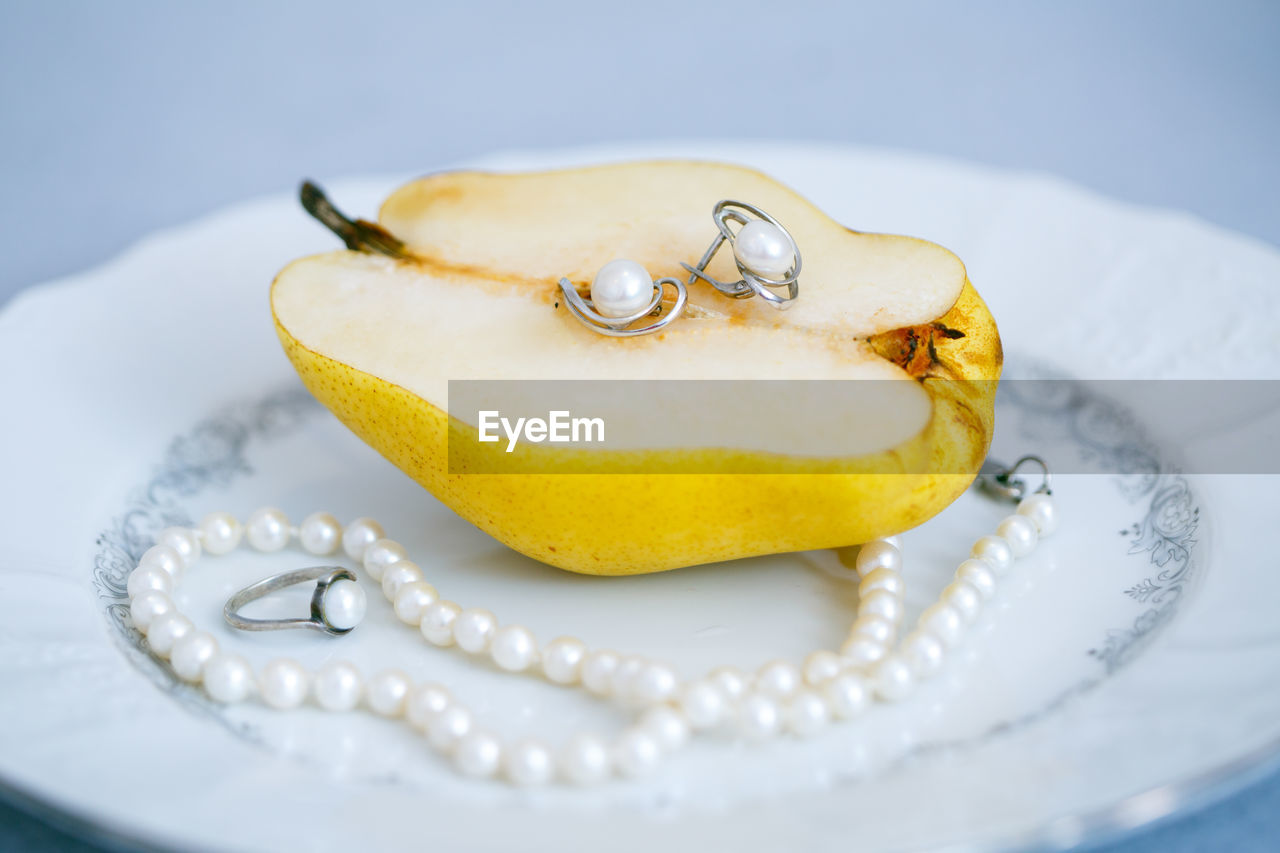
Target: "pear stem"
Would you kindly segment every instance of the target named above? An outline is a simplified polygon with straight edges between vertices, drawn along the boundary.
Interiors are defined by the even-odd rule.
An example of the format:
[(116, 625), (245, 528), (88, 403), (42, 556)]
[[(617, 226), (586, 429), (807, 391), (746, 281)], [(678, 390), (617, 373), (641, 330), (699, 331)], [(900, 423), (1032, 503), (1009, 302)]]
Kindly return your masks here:
[(352, 220), (340, 212), (329, 200), (320, 187), (310, 180), (304, 180), (299, 193), (301, 204), (308, 213), (339, 237), (350, 250), (375, 253), (403, 259), (411, 256), (402, 242), (380, 226), (362, 219)]

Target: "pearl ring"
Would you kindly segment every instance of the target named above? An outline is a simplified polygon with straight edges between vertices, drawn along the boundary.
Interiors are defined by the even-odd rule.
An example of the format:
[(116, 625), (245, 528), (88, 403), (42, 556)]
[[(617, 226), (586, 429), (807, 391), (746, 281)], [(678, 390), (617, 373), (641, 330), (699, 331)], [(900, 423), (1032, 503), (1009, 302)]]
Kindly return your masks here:
[[(792, 234), (773, 217), (754, 205), (728, 199), (719, 201), (712, 210), (718, 233), (696, 266), (681, 264), (690, 273), (689, 286), (697, 279), (704, 280), (725, 295), (738, 299), (759, 296), (774, 308), (786, 309), (797, 299), (799, 287), (798, 278), (802, 264), (800, 252)], [(725, 241), (731, 245), (738, 270), (742, 277), (739, 281), (726, 283), (711, 277), (704, 271)], [(730, 220), (741, 226), (735, 234), (728, 224)], [(785, 295), (776, 291), (785, 287)]]
[[(254, 583), (234, 594), (224, 605), (224, 618), (232, 626), (240, 630), (257, 631), (305, 627), (314, 628), (332, 635), (347, 634), (357, 626), (365, 614), (367, 603), (366, 595), (351, 571), (338, 566), (319, 566), (277, 574)], [(309, 618), (252, 618), (241, 615), (240, 610), (249, 603), (283, 589), (310, 580), (317, 581), (311, 600)]]

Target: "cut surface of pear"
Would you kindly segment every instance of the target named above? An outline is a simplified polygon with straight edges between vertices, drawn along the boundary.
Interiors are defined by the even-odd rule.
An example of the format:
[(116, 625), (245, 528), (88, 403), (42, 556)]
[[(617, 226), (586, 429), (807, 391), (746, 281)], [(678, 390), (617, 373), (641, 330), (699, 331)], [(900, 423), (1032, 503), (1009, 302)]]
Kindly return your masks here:
[[(448, 405), (448, 381), (471, 379), (550, 380), (765, 380), (759, 395), (736, 396), (739, 385), (727, 386), (711, 400), (696, 399), (709, 388), (703, 383), (683, 393), (684, 383), (649, 382), (639, 390), (597, 394), (588, 413), (608, 423), (610, 447), (632, 449), (725, 448), (769, 453), (792, 447), (811, 457), (858, 456), (892, 449), (923, 430), (933, 409), (928, 394), (899, 367), (879, 356), (863, 339), (835, 340), (801, 330), (699, 319), (674, 324), (666, 333), (622, 342), (592, 332), (548, 303), (540, 289), (519, 283), (478, 281), (469, 276), (362, 254), (339, 252), (298, 261), (279, 282), (272, 298), (277, 319), (307, 348), (401, 387), (444, 411)], [(556, 401), (558, 388), (532, 384), (505, 392), (486, 408), (505, 411), (536, 411), (539, 399)], [(829, 394), (816, 401), (806, 384), (770, 380), (866, 380), (863, 394)], [(475, 428), (478, 406), (451, 414)]]
[[(562, 275), (585, 289), (601, 266), (615, 257), (640, 262), (654, 277), (689, 277), (679, 263), (696, 263), (717, 233), (711, 214), (714, 204), (724, 198), (750, 202), (773, 216), (792, 233), (803, 259), (800, 297), (786, 312), (778, 312), (759, 299), (730, 300), (702, 281), (690, 288), (691, 313), (831, 331), (858, 338), (934, 320), (955, 304), (966, 279), (964, 266), (954, 254), (934, 243), (909, 237), (851, 232), (788, 188), (756, 171), (726, 164), (655, 161), (516, 175), (476, 172), (441, 173), (412, 182), (393, 193), (382, 206), (379, 223), (420, 257), (491, 280), (544, 281), (548, 294)], [(722, 282), (740, 279), (731, 249), (724, 246), (707, 271)]]
[[(765, 553), (848, 545), (911, 528), (937, 513), (966, 488), (982, 462), (991, 435), (994, 382), (1000, 371), (1000, 346), (994, 323), (955, 255), (925, 240), (850, 232), (771, 179), (741, 167), (699, 163), (640, 163), (524, 175), (448, 173), (421, 179), (394, 193), (383, 207), (381, 225), (407, 249), (399, 259), (356, 251), (334, 252), (295, 261), (273, 283), (272, 306), (281, 341), (307, 387), (352, 430), (464, 517), (520, 552), (575, 572), (629, 574)], [(755, 413), (729, 404), (709, 407), (688, 432), (659, 434), (636, 422), (627, 442), (595, 454), (642, 452), (646, 474), (559, 474), (592, 450), (545, 448), (529, 475), (462, 473), (487, 469), (449, 451), (476, 441), (473, 418), (448, 411), (449, 379), (748, 379), (861, 381), (887, 395), (874, 407), (834, 401), (824, 410), (801, 412), (785, 398)], [(690, 311), (659, 334), (634, 338), (603, 337), (577, 322), (557, 297), (556, 280), (565, 274), (584, 290), (597, 268), (620, 255), (641, 262), (653, 275), (684, 275), (677, 262), (698, 260), (715, 232), (709, 210), (722, 197), (749, 201), (772, 213), (790, 230), (804, 254), (800, 301), (783, 313), (755, 300), (731, 300), (699, 282), (690, 288)], [(799, 440), (798, 460), (755, 438), (739, 440), (732, 427), (744, 417), (762, 418), (775, 435)], [(709, 271), (719, 279), (737, 280), (730, 249), (723, 248)], [(722, 456), (743, 464), (712, 474), (684, 474)], [(621, 405), (619, 426), (636, 411)]]

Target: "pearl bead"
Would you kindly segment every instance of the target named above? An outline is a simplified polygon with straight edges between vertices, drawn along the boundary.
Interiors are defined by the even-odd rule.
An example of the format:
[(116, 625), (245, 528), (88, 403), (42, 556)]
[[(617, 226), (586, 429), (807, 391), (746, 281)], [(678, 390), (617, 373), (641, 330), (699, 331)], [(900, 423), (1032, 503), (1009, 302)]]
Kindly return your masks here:
[(477, 730), (467, 734), (460, 739), (455, 747), (454, 758), (455, 767), (464, 775), (474, 778), (486, 778), (494, 775), (500, 766), (502, 756), (501, 743), (495, 736), (487, 732)]
[(345, 578), (339, 578), (330, 583), (323, 596), (321, 607), (324, 618), (334, 627), (340, 630), (352, 629), (359, 625), (367, 612), (367, 599), (364, 590), (355, 581)]
[(144, 633), (150, 625), (157, 617), (175, 610), (175, 606), (168, 594), (158, 590), (149, 590), (141, 593), (132, 599), (130, 606), (131, 619), (138, 630)]
[(250, 665), (242, 656), (234, 654), (219, 653), (205, 664), (203, 687), (212, 699), (224, 703), (233, 703), (245, 700), (253, 688), (254, 678)]
[(945, 659), (945, 648), (940, 640), (934, 635), (924, 630), (918, 630), (913, 632), (904, 639), (900, 652), (903, 659), (911, 668), (914, 675), (921, 680), (929, 678), (939, 672)]
[(405, 716), (410, 725), (421, 731), (427, 731), (433, 718), (452, 704), (452, 697), (448, 690), (439, 684), (429, 683), (412, 690), (406, 700)]
[(420, 631), (427, 640), (437, 646), (446, 647), (454, 643), (453, 624), (461, 609), (458, 605), (450, 601), (436, 601), (424, 609), (420, 623)]
[(1017, 513), (1030, 519), (1036, 526), (1039, 537), (1044, 538), (1055, 532), (1059, 523), (1059, 514), (1055, 503), (1049, 494), (1041, 493), (1033, 493), (1022, 500), (1017, 507)]
[(535, 662), (537, 655), (536, 641), (532, 633), (525, 627), (518, 625), (509, 625), (498, 629), (493, 636), (489, 650), (491, 658), (501, 669), (511, 672), (525, 671)]
[(936, 602), (925, 609), (918, 622), (919, 629), (933, 634), (948, 648), (956, 646), (963, 636), (964, 624), (961, 615), (954, 607), (942, 602)]
[(733, 251), (738, 262), (757, 276), (773, 280), (783, 279), (795, 264), (795, 255), (793, 247), (785, 232), (773, 223), (760, 219), (752, 219), (742, 226), (733, 240)]
[(850, 638), (861, 637), (880, 645), (888, 645), (896, 634), (895, 624), (879, 616), (868, 614), (858, 617), (851, 626)]
[(380, 524), (371, 518), (361, 517), (350, 523), (344, 530), (342, 536), (342, 546), (348, 557), (358, 561), (362, 561), (366, 549), (379, 539), (383, 538), (384, 532)]
[(460, 612), (454, 623), (453, 629), (456, 643), (463, 650), (474, 654), (486, 651), (497, 628), (497, 617), (490, 611), (478, 608), (471, 608)]
[(127, 581), (127, 593), (131, 599), (147, 592), (155, 591), (167, 594), (171, 593), (173, 586), (173, 577), (166, 572), (153, 566), (145, 566), (132, 570)]
[(416, 626), (420, 625), (426, 608), (438, 600), (438, 593), (432, 585), (422, 581), (402, 585), (394, 598), (393, 608), (396, 615), (403, 623)]
[(611, 772), (611, 758), (608, 746), (602, 738), (592, 734), (579, 734), (570, 739), (562, 751), (560, 765), (565, 778), (570, 782), (577, 785), (588, 785), (598, 783), (605, 780)]
[(399, 543), (393, 540), (385, 538), (379, 538), (366, 548), (362, 560), (362, 564), (365, 569), (374, 580), (381, 581), (386, 570), (397, 563), (408, 560), (408, 554), (405, 548)]
[(693, 729), (698, 730), (708, 729), (720, 723), (727, 709), (724, 697), (716, 686), (706, 681), (695, 681), (684, 686), (678, 693), (677, 705)]
[(288, 518), (282, 510), (268, 507), (256, 510), (249, 517), (245, 525), (245, 536), (251, 546), (258, 551), (269, 553), (280, 551), (288, 544), (290, 536), (290, 527)]
[(1033, 551), (1038, 541), (1038, 534), (1035, 522), (1026, 516), (1018, 514), (1013, 514), (1002, 520), (997, 527), (996, 534), (1008, 541), (1011, 550), (1015, 558), (1024, 557)]
[(857, 716), (869, 705), (871, 698), (870, 686), (865, 679), (855, 673), (845, 673), (832, 680), (825, 686), (823, 693), (834, 716), (838, 719), (851, 719)]
[(782, 712), (776, 700), (768, 695), (754, 693), (746, 696), (739, 706), (737, 716), (738, 729), (744, 737), (753, 740), (760, 740), (773, 736), (779, 731), (782, 720)]
[(385, 597), (390, 601), (394, 600), (400, 589), (405, 585), (424, 581), (424, 573), (415, 563), (403, 560), (387, 568), (382, 576), (381, 587)]
[(450, 704), (441, 711), (430, 718), (427, 724), (427, 737), (430, 744), (435, 748), (443, 752), (451, 751), (456, 744), (472, 730), (474, 724), (471, 713), (459, 704)]
[(802, 676), (800, 671), (794, 664), (784, 660), (776, 660), (764, 664), (758, 671), (756, 677), (756, 687), (761, 692), (779, 698), (786, 698), (795, 692), (800, 686), (802, 682)]
[(268, 706), (280, 710), (290, 709), (299, 706), (306, 697), (309, 688), (307, 671), (295, 660), (283, 658), (273, 660), (265, 665), (259, 679), (259, 688), (262, 699)]
[(392, 669), (379, 672), (370, 678), (367, 684), (365, 700), (370, 709), (381, 716), (390, 717), (400, 716), (403, 712), (411, 684), (409, 676), (400, 670)]
[(206, 664), (219, 652), (219, 646), (214, 636), (206, 632), (197, 631), (188, 634), (174, 643), (170, 655), (170, 663), (175, 673), (185, 681), (194, 683), (201, 681)]
[(996, 589), (996, 575), (985, 560), (971, 558), (962, 562), (956, 571), (955, 578), (971, 584), (980, 594), (984, 600), (989, 600), (994, 596)]
[(619, 656), (615, 652), (607, 650), (598, 650), (587, 654), (583, 661), (581, 669), (581, 677), (583, 685), (590, 693), (600, 696), (607, 696), (612, 688), (612, 674), (619, 661)]
[(587, 647), (582, 641), (572, 637), (556, 637), (543, 649), (542, 662), (543, 672), (549, 680), (557, 684), (568, 685), (576, 683), (581, 675), (583, 661), (587, 653)]
[(955, 580), (944, 589), (939, 599), (957, 610), (965, 624), (972, 624), (976, 619), (981, 609), (983, 599), (981, 594), (976, 587), (963, 580)]
[(652, 705), (665, 701), (675, 693), (679, 683), (675, 670), (665, 664), (654, 662), (647, 662), (633, 680), (632, 687), (633, 698), (636, 702), (647, 705)]
[(645, 712), (640, 719), (639, 726), (652, 735), (664, 751), (673, 751), (684, 745), (689, 738), (691, 727), (686, 717), (679, 711), (668, 705), (658, 705)]
[(879, 568), (871, 571), (861, 579), (858, 589), (860, 597), (865, 597), (876, 591), (884, 591), (901, 598), (905, 591), (905, 583), (900, 573), (891, 569)]
[(611, 318), (620, 318), (635, 314), (650, 304), (654, 296), (654, 281), (642, 265), (631, 260), (617, 259), (606, 264), (599, 270), (592, 283), (590, 291), (592, 308), (600, 315)]
[(143, 553), (138, 563), (138, 567), (155, 568), (164, 572), (176, 581), (185, 567), (182, 555), (172, 546), (158, 544), (153, 546)]
[(804, 690), (794, 696), (788, 703), (785, 715), (787, 729), (798, 736), (810, 736), (822, 730), (830, 720), (831, 712), (827, 703), (821, 695), (815, 692)]
[(750, 680), (746, 674), (736, 667), (732, 666), (722, 666), (711, 671), (705, 680), (715, 685), (729, 702), (735, 702), (743, 696), (748, 688)]
[(189, 566), (201, 556), (201, 547), (199, 539), (195, 531), (189, 528), (172, 526), (163, 529), (155, 536), (156, 545), (166, 545), (178, 552), (182, 559), (184, 567)]
[(610, 693), (625, 703), (637, 703), (634, 689), (636, 681), (647, 662), (642, 656), (632, 655), (620, 658), (610, 677)]
[(362, 677), (357, 667), (347, 661), (337, 661), (324, 665), (316, 674), (313, 689), (317, 705), (328, 711), (339, 712), (353, 710), (359, 704), (363, 691)]
[(905, 661), (895, 656), (889, 656), (875, 666), (870, 675), (875, 694), (885, 701), (898, 701), (907, 697), (914, 686), (912, 671)]
[(886, 645), (862, 635), (852, 635), (842, 646), (840, 651), (842, 656), (854, 667), (865, 667), (882, 659), (887, 653)]
[(231, 514), (224, 512), (216, 512), (206, 515), (200, 522), (198, 528), (204, 549), (214, 556), (229, 553), (239, 545), (243, 530), (239, 522)]
[(860, 599), (858, 605), (858, 616), (878, 616), (895, 625), (901, 621), (904, 613), (904, 606), (901, 598), (895, 594), (882, 590), (875, 590), (865, 597)]
[(341, 523), (332, 514), (325, 512), (316, 512), (306, 517), (299, 528), (299, 541), (304, 550), (310, 554), (324, 556), (333, 554), (339, 547), (342, 537)]
[(864, 578), (876, 569), (884, 568), (900, 573), (902, 566), (902, 556), (900, 550), (893, 545), (883, 540), (874, 540), (861, 546), (855, 560), (855, 569), (860, 578)]
[(644, 729), (633, 728), (623, 732), (614, 746), (613, 752), (614, 764), (623, 776), (634, 777), (644, 776), (655, 768), (661, 756), (661, 750), (656, 739)]
[(555, 762), (551, 750), (542, 742), (535, 740), (526, 740), (516, 744), (507, 751), (504, 764), (506, 777), (513, 783), (522, 787), (531, 787), (547, 784), (555, 774)]
[(168, 657), (174, 645), (180, 640), (194, 631), (194, 624), (186, 617), (175, 610), (156, 617), (151, 623), (147, 632), (148, 642), (153, 653), (162, 657)]
[(988, 535), (980, 538), (974, 545), (971, 551), (971, 557), (984, 560), (998, 577), (1004, 575), (1012, 565), (1014, 556), (1008, 541), (1001, 537)]
[(834, 652), (826, 650), (820, 650), (812, 653), (807, 657), (803, 665), (803, 672), (804, 680), (807, 684), (817, 687), (832, 679), (841, 672), (845, 664), (844, 658)]

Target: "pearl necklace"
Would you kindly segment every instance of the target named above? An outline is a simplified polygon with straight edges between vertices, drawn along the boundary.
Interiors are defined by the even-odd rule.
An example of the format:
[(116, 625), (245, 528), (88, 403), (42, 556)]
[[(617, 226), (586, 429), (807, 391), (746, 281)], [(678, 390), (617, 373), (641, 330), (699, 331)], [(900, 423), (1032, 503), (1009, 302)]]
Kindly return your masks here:
[[(893, 703), (908, 698), (916, 684), (937, 674), (1012, 564), (1058, 527), (1057, 506), (1045, 491), (1022, 498), (1015, 513), (1000, 521), (994, 534), (979, 538), (937, 601), (923, 611), (913, 629), (894, 647), (904, 610), (901, 548), (895, 536), (863, 544), (854, 562), (859, 582), (859, 603), (849, 636), (839, 651), (815, 650), (799, 666), (787, 660), (770, 661), (751, 676), (732, 666), (717, 667), (703, 677), (682, 683), (673, 667), (638, 656), (591, 649), (580, 639), (562, 636), (540, 646), (530, 630), (518, 624), (501, 625), (492, 612), (443, 600), (400, 544), (387, 538), (378, 522), (362, 517), (343, 528), (330, 513), (314, 513), (294, 528), (282, 511), (269, 508), (254, 512), (243, 526), (230, 513), (210, 513), (195, 528), (169, 527), (160, 532), (127, 581), (131, 618), (157, 658), (166, 659), (179, 679), (200, 685), (215, 702), (236, 703), (257, 695), (266, 706), (282, 710), (296, 708), (309, 699), (328, 711), (350, 711), (362, 704), (376, 715), (403, 719), (468, 777), (487, 778), (501, 775), (514, 784), (531, 787), (559, 780), (580, 785), (642, 775), (686, 743), (691, 735), (732, 725), (745, 740), (763, 740), (783, 732), (810, 737), (834, 721), (854, 720), (874, 701)], [(557, 685), (579, 686), (597, 697), (612, 697), (637, 713), (636, 722), (611, 741), (591, 733), (576, 734), (559, 751), (534, 738), (506, 745), (494, 734), (476, 727), (472, 713), (440, 683), (413, 684), (407, 673), (391, 668), (366, 677), (350, 662), (331, 662), (312, 674), (292, 658), (273, 659), (256, 672), (243, 656), (221, 651), (216, 639), (178, 611), (171, 596), (176, 581), (205, 552), (218, 556), (234, 550), (243, 538), (263, 553), (281, 551), (295, 537), (305, 552), (322, 557), (341, 549), (379, 583), (400, 621), (417, 628), (428, 643), (488, 657), (505, 672), (540, 674)], [(323, 601), (325, 618), (338, 628), (360, 622), (366, 604), (362, 590), (350, 580), (332, 583)]]

